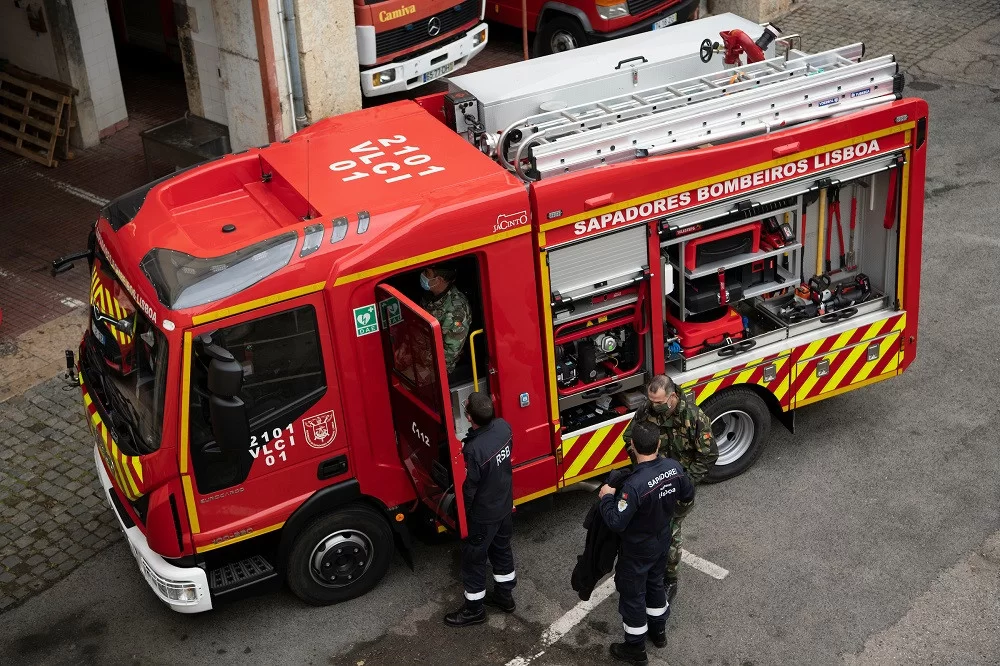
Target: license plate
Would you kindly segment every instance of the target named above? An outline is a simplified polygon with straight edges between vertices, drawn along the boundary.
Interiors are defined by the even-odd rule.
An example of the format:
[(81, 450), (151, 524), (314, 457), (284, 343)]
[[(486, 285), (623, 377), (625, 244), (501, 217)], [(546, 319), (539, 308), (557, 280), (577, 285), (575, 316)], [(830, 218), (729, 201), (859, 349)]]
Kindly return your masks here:
[(422, 81), (426, 83), (452, 71), (454, 67), (454, 63), (449, 63), (424, 74), (423, 73)]
[(655, 22), (652, 26), (652, 30), (662, 29), (667, 27), (677, 22), (677, 14), (675, 13), (670, 15), (665, 18)]

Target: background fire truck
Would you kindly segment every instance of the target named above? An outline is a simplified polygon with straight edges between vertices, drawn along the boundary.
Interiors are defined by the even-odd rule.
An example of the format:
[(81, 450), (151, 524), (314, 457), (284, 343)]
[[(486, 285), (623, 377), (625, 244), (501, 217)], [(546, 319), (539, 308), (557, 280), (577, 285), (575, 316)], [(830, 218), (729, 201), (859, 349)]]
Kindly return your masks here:
[(368, 97), (377, 96), (409, 90), (439, 78), (465, 66), (468, 61), (484, 49), (488, 39), (488, 27), (484, 21), (485, 0), (430, 0), (419, 2), (403, 0), (355, 0), (355, 23), (363, 94)]
[[(324, 605), (356, 597), (379, 583), (397, 547), (408, 554), (407, 516), (419, 511), (464, 536), (462, 437), (468, 428), (460, 407), (473, 389), (488, 391), (514, 431), (515, 504), (543, 497), (628, 463), (621, 435), (651, 375), (666, 371), (712, 418), (721, 458), (709, 477), (717, 481), (742, 472), (760, 455), (773, 415), (791, 428), (796, 408), (898, 375), (913, 361), (916, 348), (927, 114), (925, 101), (902, 97), (902, 79), (892, 55), (863, 60), (861, 43), (811, 55), (774, 40), (776, 31), (727, 14), (669, 28), (668, 49), (637, 36), (578, 51), (574, 68), (560, 54), (452, 79), (450, 92), (323, 120), (283, 143), (224, 157), (143, 187), (108, 204), (92, 232), (93, 315), (80, 347), (80, 378), (101, 481), (145, 578), (159, 598), (180, 612), (196, 612), (284, 581), (305, 602)], [(434, 262), (449, 262), (471, 304), (470, 340), (453, 373), (446, 372), (440, 325), (420, 306), (419, 272)]]
[[(535, 34), (532, 50), (535, 57), (574, 49), (647, 31), (656, 30), (697, 18), (699, 9), (699, 0), (571, 0), (560, 2), (545, 0), (527, 0), (526, 7), (528, 29)], [(521, 0), (495, 0), (489, 4), (488, 19), (517, 28), (522, 28), (523, 15)]]

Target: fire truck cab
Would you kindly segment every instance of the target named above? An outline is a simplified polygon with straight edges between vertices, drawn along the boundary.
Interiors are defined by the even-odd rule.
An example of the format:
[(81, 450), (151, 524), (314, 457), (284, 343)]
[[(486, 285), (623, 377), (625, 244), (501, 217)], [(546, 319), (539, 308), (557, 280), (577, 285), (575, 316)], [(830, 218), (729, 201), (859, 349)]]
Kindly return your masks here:
[[(621, 435), (653, 374), (664, 372), (712, 417), (720, 454), (713, 481), (741, 473), (759, 456), (773, 415), (790, 426), (797, 407), (897, 375), (915, 358), (927, 107), (923, 100), (903, 98), (894, 60), (861, 61), (861, 45), (813, 56), (768, 44), (758, 62), (725, 66), (711, 38), (736, 27), (755, 37), (764, 29), (730, 14), (679, 26), (675, 59), (619, 68), (577, 50), (584, 72), (564, 72), (562, 89), (499, 96), (494, 77), (526, 76), (533, 61), (451, 80), (451, 92), (326, 119), (283, 142), (217, 159), (129, 192), (104, 208), (91, 236), (92, 316), (79, 350), (79, 375), (100, 478), (143, 576), (160, 599), (180, 612), (197, 612), (285, 581), (304, 602), (320, 605), (352, 599), (377, 585), (390, 564), (394, 544), (407, 553), (407, 518), (419, 510), (464, 537), (462, 405), (472, 390), (488, 392), (513, 430), (514, 504), (539, 498), (629, 463)], [(449, 373), (440, 323), (432, 315), (419, 272), (440, 263), (451, 267), (469, 304), (468, 340)], [(824, 252), (839, 202), (849, 203), (850, 257), (841, 242), (832, 267)]]

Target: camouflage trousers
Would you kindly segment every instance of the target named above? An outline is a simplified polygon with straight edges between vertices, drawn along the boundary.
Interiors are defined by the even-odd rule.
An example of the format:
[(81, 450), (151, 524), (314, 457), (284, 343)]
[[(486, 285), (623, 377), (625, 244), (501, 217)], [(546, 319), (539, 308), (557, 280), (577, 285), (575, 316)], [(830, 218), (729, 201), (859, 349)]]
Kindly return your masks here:
[(668, 560), (664, 578), (668, 582), (677, 580), (677, 569), (681, 559), (681, 554), (683, 542), (682, 529), (682, 524), (683, 520), (691, 510), (693, 506), (693, 501), (685, 506), (678, 505), (677, 509), (671, 523), (671, 541), (668, 553)]

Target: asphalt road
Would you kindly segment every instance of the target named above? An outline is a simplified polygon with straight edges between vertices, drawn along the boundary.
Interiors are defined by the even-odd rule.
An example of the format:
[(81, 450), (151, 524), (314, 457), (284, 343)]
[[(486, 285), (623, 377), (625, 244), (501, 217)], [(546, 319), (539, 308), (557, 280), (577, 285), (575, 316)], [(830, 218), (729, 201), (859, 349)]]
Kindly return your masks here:
[[(920, 334), (917, 360), (903, 376), (799, 410), (795, 436), (775, 424), (768, 449), (753, 470), (722, 485), (700, 488), (696, 510), (686, 521), (686, 549), (730, 571), (721, 581), (685, 565), (669, 628), (669, 647), (656, 653), (659, 663), (749, 666), (768, 664), (1000, 664), (1000, 404), (996, 380), (1000, 363), (1000, 259), (1000, 62), (980, 72), (976, 53), (1000, 54), (1000, 20), (974, 31), (965, 43), (942, 49), (910, 71), (909, 92), (929, 99), (931, 110)], [(366, 597), (340, 606), (316, 609), (303, 606), (289, 592), (251, 600), (202, 616), (177, 616), (160, 605), (144, 584), (123, 542), (104, 551), (61, 583), (4, 616), (0, 625), (0, 663), (170, 664), (204, 662), (255, 664), (506, 664), (519, 656), (533, 664), (605, 664), (607, 643), (620, 637), (615, 595), (592, 610), (556, 644), (542, 646), (542, 633), (577, 603), (568, 578), (583, 541), (582, 519), (593, 496), (571, 491), (520, 511), (516, 520), (517, 610), (513, 615), (493, 614), (487, 624), (463, 630), (446, 629), (440, 617), (460, 603), (457, 544), (419, 545), (412, 573), (398, 558), (384, 582)]]

